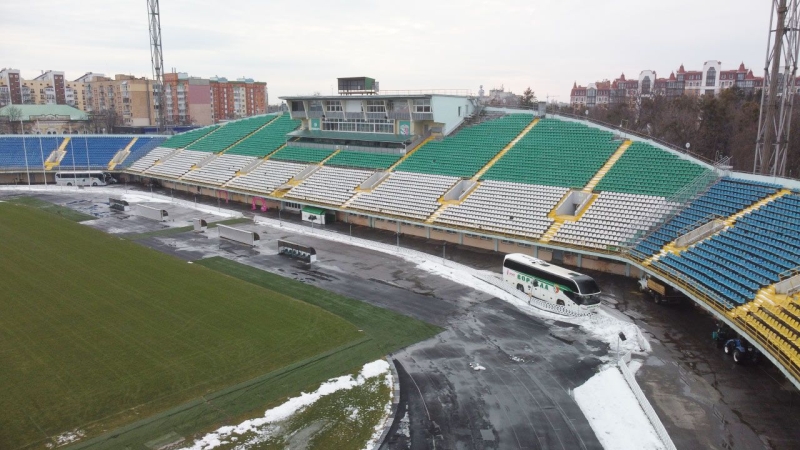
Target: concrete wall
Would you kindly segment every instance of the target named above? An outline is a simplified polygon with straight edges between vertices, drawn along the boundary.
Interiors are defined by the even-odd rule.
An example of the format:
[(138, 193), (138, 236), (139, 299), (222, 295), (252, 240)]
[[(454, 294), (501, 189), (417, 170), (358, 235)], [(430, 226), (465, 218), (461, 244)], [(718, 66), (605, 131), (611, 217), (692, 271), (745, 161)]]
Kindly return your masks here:
[(472, 112), (472, 106), (466, 97), (459, 97), (441, 96), (433, 95), (431, 99), (431, 105), (433, 113), (434, 122), (445, 124), (443, 131), (445, 135), (449, 134), (454, 128), (460, 124), (464, 117)]

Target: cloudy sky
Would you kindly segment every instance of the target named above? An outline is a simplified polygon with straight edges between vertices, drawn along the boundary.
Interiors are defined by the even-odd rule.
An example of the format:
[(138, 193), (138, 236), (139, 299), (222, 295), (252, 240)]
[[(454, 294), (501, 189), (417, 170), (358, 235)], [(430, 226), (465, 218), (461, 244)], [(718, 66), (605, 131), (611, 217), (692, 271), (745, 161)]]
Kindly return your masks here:
[[(380, 81), (382, 89), (471, 89), (501, 87), (520, 93), (529, 85), (541, 100), (548, 95), (567, 102), (573, 81), (585, 83), (651, 69), (666, 77), (683, 62), (687, 69), (700, 68), (705, 60), (721, 60), (724, 69), (737, 67), (741, 60), (759, 74), (764, 60), (770, 9), (770, 0), (671, 0), (667, 2), (624, 0), (439, 0), (375, 1), (161, 0), (164, 65), (195, 76), (251, 77), (268, 83), (271, 103), (276, 103), (279, 95), (330, 93), (337, 76), (370, 76)], [(0, 27), (4, 36), (0, 51), (0, 66), (20, 69), (24, 78), (32, 78), (45, 69), (62, 70), (71, 80), (88, 71), (110, 74), (122, 73), (146, 76), (151, 75), (146, 0), (27, 0), (23, 2), (0, 1)]]

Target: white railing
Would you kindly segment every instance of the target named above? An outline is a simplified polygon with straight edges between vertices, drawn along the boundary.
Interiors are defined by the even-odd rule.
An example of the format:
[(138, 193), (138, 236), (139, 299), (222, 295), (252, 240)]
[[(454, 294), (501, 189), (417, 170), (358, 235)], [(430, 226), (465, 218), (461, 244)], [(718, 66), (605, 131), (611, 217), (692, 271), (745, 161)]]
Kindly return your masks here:
[(618, 365), (620, 370), (624, 378), (652, 425), (655, 431), (663, 443), (667, 450), (677, 450), (667, 431), (655, 411), (638, 384), (633, 373), (631, 372), (623, 358), (619, 358)]

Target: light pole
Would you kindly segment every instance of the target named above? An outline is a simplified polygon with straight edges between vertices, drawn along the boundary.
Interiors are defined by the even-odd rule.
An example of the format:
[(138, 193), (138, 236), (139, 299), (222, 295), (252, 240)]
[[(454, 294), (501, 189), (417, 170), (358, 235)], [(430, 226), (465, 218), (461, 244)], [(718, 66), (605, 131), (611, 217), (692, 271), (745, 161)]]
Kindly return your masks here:
[(350, 239), (352, 242), (352, 224), (353, 223), (349, 222), (349, 231)]
[(445, 265), (446, 259), (446, 241), (443, 241), (443, 253), (442, 255), (443, 265)]
[(399, 251), (400, 245), (400, 233), (398, 230), (396, 233), (397, 247)]

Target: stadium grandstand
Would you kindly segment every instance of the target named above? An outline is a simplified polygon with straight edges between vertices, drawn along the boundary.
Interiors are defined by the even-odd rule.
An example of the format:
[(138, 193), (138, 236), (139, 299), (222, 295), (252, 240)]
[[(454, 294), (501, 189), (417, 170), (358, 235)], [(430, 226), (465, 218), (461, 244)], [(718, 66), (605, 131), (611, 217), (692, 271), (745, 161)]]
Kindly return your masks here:
[(106, 170), (132, 182), (158, 180), (164, 187), (215, 196), (222, 191), (232, 200), (248, 203), (258, 196), (270, 207), (297, 211), (311, 207), (333, 214), (338, 220), (503, 252), (526, 251), (543, 260), (638, 277), (647, 274), (664, 280), (750, 339), (800, 388), (800, 206), (800, 181), (732, 172), (700, 160), (675, 148), (583, 121), (548, 113), (542, 103), (537, 110), (509, 110), (479, 106), (473, 96), (433, 94), (390, 95), (342, 92), (334, 96), (285, 96), (290, 111), (228, 122), (172, 136), (0, 136), (0, 175), (8, 183), (25, 179), (25, 171), (49, 174), (74, 168)]

